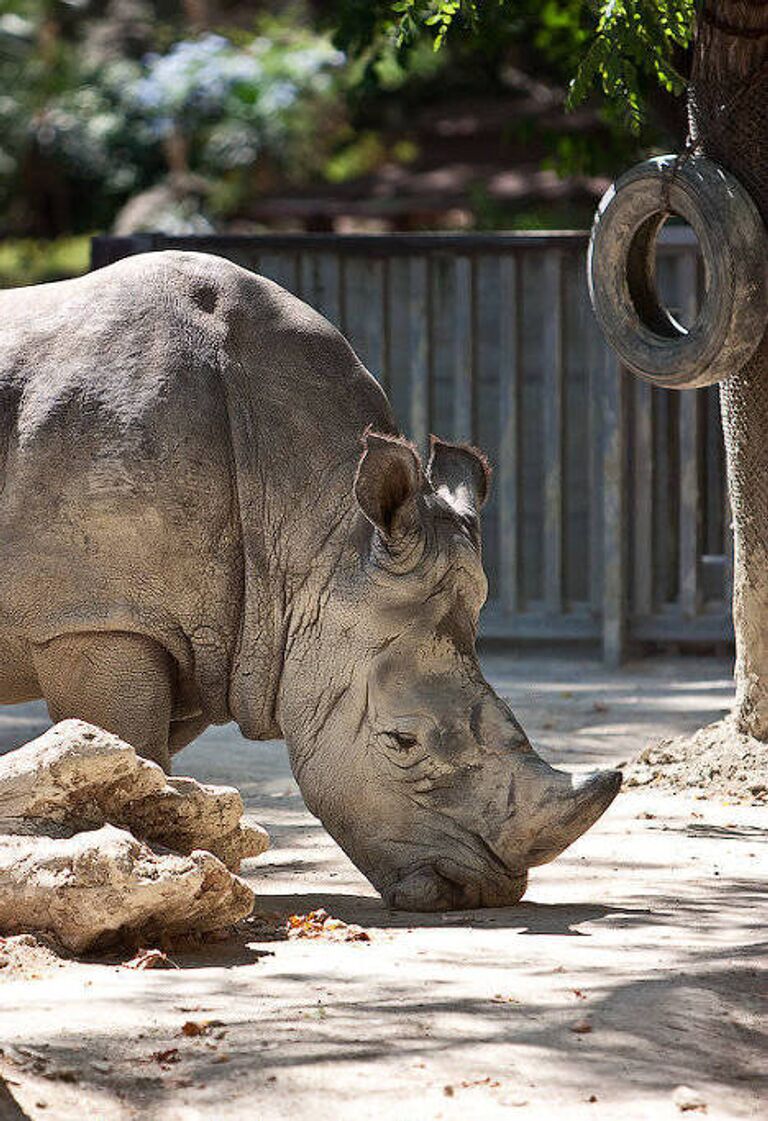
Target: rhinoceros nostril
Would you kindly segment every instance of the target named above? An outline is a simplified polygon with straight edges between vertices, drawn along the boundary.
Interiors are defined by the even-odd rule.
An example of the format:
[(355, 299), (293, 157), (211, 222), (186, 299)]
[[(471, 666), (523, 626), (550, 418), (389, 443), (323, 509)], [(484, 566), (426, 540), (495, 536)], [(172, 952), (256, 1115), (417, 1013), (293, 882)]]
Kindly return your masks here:
[(516, 786), (514, 778), (510, 778), (507, 799), (507, 810), (509, 815), (512, 815), (516, 810)]

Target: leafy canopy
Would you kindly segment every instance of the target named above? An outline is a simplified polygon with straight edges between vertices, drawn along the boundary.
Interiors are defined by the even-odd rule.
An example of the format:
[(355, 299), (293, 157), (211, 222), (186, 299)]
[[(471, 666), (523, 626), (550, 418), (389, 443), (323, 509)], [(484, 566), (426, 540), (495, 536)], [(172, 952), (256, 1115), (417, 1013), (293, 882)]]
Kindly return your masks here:
[(681, 94), (686, 83), (675, 62), (675, 56), (691, 42), (696, 0), (590, 0), (584, 4), (568, 0), (542, 0), (533, 6), (526, 0), (374, 0), (345, 0), (337, 38), (354, 53), (360, 53), (380, 41), (390, 40), (403, 54), (425, 35), (430, 36), (437, 51), (451, 34), (458, 36), (462, 31), (478, 37), (497, 21), (500, 12), (512, 17), (518, 14), (530, 23), (534, 13), (540, 25), (534, 39), (550, 38), (555, 30), (567, 28), (573, 40), (583, 46), (570, 87), (568, 101), (570, 108), (584, 100), (596, 85), (601, 88), (612, 108), (636, 134), (644, 117), (643, 90), (649, 78), (671, 94)]

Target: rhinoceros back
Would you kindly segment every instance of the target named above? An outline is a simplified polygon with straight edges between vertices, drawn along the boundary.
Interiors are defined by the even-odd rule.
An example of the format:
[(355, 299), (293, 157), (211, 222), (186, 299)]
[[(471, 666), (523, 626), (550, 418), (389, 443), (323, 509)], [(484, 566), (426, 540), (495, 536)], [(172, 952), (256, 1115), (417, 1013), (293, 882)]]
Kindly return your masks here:
[[(342, 339), (316, 315), (274, 285), (221, 259), (199, 254), (163, 253), (134, 258), (76, 280), (0, 294), (0, 629), (35, 643), (67, 631), (106, 629), (137, 631), (158, 639), (176, 659), (185, 693), (198, 694), (211, 719), (227, 719), (229, 671), (240, 647), (248, 597), (246, 584), (263, 577), (265, 524), (294, 489), (307, 500), (305, 480), (351, 448), (365, 422), (387, 424), (387, 405)], [(342, 437), (330, 451), (315, 452), (318, 441), (325, 446), (328, 405), (343, 416)], [(270, 618), (249, 623), (267, 634)], [(264, 616), (264, 588), (257, 595)]]

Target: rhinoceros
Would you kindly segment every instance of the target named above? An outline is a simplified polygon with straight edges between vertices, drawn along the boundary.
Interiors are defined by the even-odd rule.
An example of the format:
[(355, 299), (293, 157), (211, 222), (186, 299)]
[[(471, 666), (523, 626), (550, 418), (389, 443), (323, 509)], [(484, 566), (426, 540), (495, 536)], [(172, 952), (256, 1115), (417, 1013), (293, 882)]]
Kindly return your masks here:
[(284, 739), (305, 802), (392, 908), (431, 910), (508, 905), (522, 898), (529, 868), (551, 860), (595, 822), (618, 792), (622, 774), (610, 770), (577, 780), (540, 759), (508, 707), (483, 678), (474, 645), (487, 586), (481, 562), (479, 516), (489, 488), (489, 467), (480, 451), (433, 438), (427, 464), (398, 430), (385, 394), (340, 333), (315, 311), (269, 280), (214, 255), (174, 251), (135, 256), (80, 278), (0, 293), (0, 701), (7, 704), (44, 697), (53, 720), (76, 717), (106, 728), (169, 770), (170, 757), (210, 725), (234, 720), (249, 740)]

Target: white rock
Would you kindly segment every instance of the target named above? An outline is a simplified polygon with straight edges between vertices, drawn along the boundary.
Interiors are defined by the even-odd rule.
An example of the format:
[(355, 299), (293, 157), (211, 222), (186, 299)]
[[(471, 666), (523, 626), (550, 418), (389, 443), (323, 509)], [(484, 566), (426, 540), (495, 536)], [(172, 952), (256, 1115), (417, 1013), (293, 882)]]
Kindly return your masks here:
[[(217, 930), (251, 913), (254, 898), (249, 886), (232, 874), (243, 858), (258, 855), (268, 847), (268, 836), (261, 827), (243, 824), (243, 802), (235, 788), (201, 784), (190, 778), (168, 778), (159, 766), (138, 757), (132, 747), (107, 732), (76, 720), (68, 720), (0, 759), (0, 934), (31, 932), (51, 935), (67, 948), (78, 952), (115, 940)], [(172, 852), (153, 852), (151, 843)]]
[(125, 831), (109, 825), (65, 839), (40, 836), (10, 836), (0, 838), (0, 931), (6, 933), (37, 932), (51, 935), (66, 948), (76, 952), (130, 938), (147, 941), (165, 935), (212, 931), (226, 926), (250, 914), (254, 900), (253, 891), (209, 852), (197, 851), (188, 856), (159, 855)]

